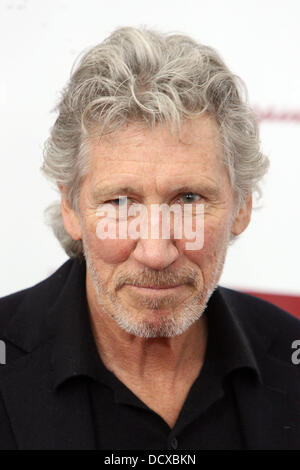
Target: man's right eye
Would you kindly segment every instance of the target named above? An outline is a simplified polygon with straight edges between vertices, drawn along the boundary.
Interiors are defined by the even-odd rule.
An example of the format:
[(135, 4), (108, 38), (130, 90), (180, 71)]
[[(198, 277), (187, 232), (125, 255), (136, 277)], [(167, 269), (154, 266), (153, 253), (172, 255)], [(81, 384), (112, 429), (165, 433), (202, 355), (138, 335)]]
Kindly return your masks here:
[(105, 205), (106, 203), (113, 204), (114, 204), (118, 206), (122, 206), (123, 205), (127, 202), (128, 198), (127, 196), (120, 196), (120, 197), (106, 201), (105, 200)]

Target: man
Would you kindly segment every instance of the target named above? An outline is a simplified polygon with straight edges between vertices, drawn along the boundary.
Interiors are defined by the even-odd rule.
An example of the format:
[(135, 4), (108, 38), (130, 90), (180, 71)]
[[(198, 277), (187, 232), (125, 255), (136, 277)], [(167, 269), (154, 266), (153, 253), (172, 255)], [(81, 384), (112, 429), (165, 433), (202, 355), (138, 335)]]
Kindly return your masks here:
[[(258, 133), (254, 117), (243, 97), (241, 82), (229, 70), (215, 51), (182, 35), (164, 35), (147, 29), (120, 28), (102, 43), (87, 52), (75, 69), (58, 105), (58, 116), (45, 149), (43, 171), (59, 187), (61, 202), (49, 208), (50, 223), (70, 259), (51, 276), (37, 285), (0, 299), (2, 338), (7, 348), (7, 364), (1, 367), (0, 446), (6, 449), (140, 449), (148, 450), (200, 449), (300, 449), (299, 369), (291, 362), (292, 342), (300, 337), (300, 322), (289, 314), (262, 300), (218, 286), (228, 246), (249, 224), (252, 207), (252, 194), (259, 190), (258, 183), (268, 168), (268, 159), (260, 152)], [(154, 213), (156, 206), (167, 208), (169, 219), (162, 210)], [(151, 236), (156, 227), (160, 236)]]

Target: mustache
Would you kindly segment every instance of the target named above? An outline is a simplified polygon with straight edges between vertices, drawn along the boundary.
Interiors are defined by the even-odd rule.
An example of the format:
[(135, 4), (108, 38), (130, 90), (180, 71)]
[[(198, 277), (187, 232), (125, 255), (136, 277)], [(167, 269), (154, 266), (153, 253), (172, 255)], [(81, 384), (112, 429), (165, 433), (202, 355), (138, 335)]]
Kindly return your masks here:
[(116, 288), (119, 289), (125, 285), (131, 285), (141, 287), (146, 287), (150, 285), (157, 288), (160, 288), (166, 285), (172, 287), (176, 286), (180, 284), (186, 284), (195, 285), (197, 280), (198, 273), (192, 268), (185, 268), (182, 272), (178, 273), (153, 270), (144, 270), (138, 274), (133, 275), (132, 273), (128, 272), (124, 272), (119, 274), (117, 279)]

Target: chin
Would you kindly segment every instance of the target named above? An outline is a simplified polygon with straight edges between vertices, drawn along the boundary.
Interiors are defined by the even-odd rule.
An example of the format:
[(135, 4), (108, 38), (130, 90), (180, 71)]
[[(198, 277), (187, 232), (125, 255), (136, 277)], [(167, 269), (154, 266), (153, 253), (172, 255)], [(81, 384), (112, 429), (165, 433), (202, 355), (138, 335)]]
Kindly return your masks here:
[(156, 338), (169, 337), (167, 338), (178, 336), (185, 332), (193, 324), (198, 321), (202, 314), (201, 309), (187, 312), (179, 312), (175, 313), (172, 309), (161, 308), (163, 309), (154, 310), (144, 309), (138, 314), (139, 318), (136, 317), (123, 309), (115, 311), (113, 317), (119, 326), (128, 333), (135, 336), (146, 338)]
[(183, 328), (173, 324), (165, 322), (159, 324), (154, 322), (144, 322), (139, 324), (131, 325), (122, 325), (123, 329), (128, 333), (135, 336), (143, 338), (169, 338), (178, 336), (182, 334), (188, 328)]

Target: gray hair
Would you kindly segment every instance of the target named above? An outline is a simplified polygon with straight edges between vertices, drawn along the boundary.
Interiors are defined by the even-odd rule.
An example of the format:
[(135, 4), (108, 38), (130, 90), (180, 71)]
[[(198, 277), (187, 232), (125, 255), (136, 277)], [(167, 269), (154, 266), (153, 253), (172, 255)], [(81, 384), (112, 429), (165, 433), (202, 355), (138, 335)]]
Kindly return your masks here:
[[(268, 158), (260, 152), (258, 126), (253, 112), (247, 102), (247, 92), (243, 81), (231, 72), (214, 49), (198, 43), (190, 37), (180, 34), (166, 34), (145, 28), (122, 27), (115, 30), (108, 38), (85, 53), (73, 70), (69, 81), (56, 108), (58, 115), (44, 148), (44, 162), (41, 170), (56, 184), (67, 187), (67, 196), (73, 208), (77, 211), (82, 177), (87, 173), (88, 140), (95, 129), (103, 135), (115, 131), (125, 124), (140, 121), (151, 127), (161, 123), (168, 123), (172, 129), (179, 128), (183, 119), (191, 119), (205, 112), (213, 116), (218, 123), (224, 159), (236, 200), (236, 207), (240, 207), (251, 193), (261, 194), (259, 182), (269, 167)], [(83, 254), (82, 240), (75, 241), (65, 231), (61, 213), (60, 203), (54, 203), (45, 211), (49, 222), (62, 246), (71, 258)]]

